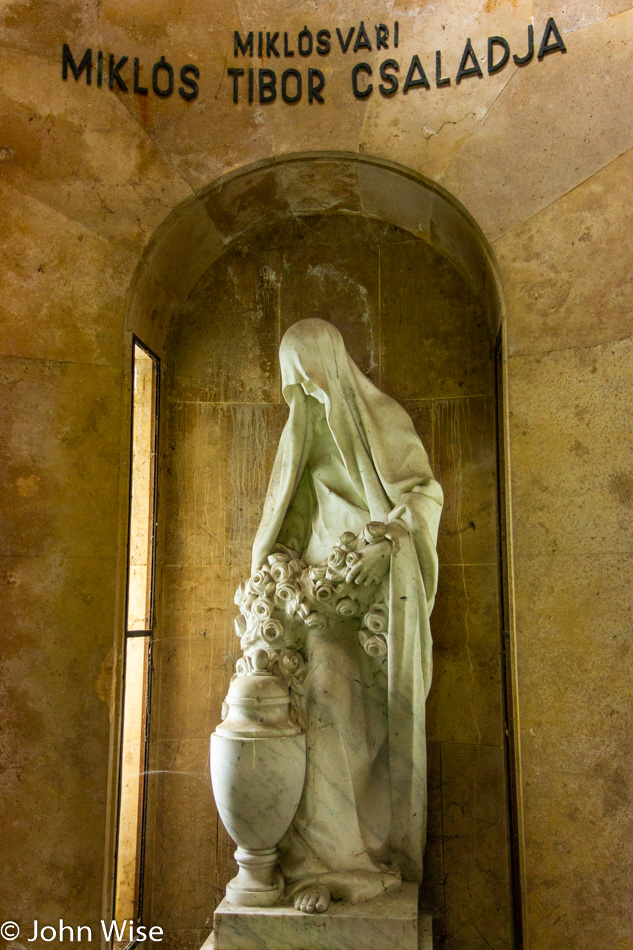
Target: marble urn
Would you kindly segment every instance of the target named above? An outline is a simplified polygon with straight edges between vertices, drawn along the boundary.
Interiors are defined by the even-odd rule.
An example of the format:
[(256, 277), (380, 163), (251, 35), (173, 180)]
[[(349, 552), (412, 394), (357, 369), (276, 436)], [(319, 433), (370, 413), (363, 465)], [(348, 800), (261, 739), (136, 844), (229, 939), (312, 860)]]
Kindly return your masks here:
[(299, 805), (304, 785), (306, 765), (306, 738), (298, 724), (291, 719), (289, 689), (284, 680), (267, 669), (268, 657), (265, 651), (259, 651), (251, 670), (233, 676), (223, 711), (224, 718), (211, 737), (211, 779), (216, 803), (222, 822), (237, 846), (235, 857), (239, 867), (238, 874), (227, 885), (226, 896), (229, 903), (249, 907), (272, 907), (281, 897), (284, 887), (283, 877), (277, 865), (279, 843), (291, 824)]

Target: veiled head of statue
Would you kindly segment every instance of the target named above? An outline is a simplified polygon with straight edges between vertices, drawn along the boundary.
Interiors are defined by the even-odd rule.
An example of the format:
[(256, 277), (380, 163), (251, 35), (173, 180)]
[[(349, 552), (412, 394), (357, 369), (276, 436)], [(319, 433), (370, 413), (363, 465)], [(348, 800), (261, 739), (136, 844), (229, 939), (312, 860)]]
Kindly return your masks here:
[(338, 329), (326, 321), (314, 317), (297, 322), (286, 331), (280, 345), (280, 361), (282, 380), (282, 388), (285, 398), (289, 401), (288, 387), (300, 385), (305, 393), (314, 397), (327, 405), (343, 382), (342, 376), (349, 373), (349, 358), (346, 352), (343, 339)]

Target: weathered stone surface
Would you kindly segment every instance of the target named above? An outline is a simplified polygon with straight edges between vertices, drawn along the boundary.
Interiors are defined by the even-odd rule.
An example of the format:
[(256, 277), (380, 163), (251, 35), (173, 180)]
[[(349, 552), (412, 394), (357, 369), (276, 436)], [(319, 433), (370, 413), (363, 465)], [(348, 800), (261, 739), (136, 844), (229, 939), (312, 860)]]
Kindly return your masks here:
[(496, 589), (497, 569), (495, 564), (488, 566), (459, 565), (441, 566), (437, 599), (432, 618), (434, 645), (434, 675), (428, 702), (428, 734), (437, 741), (481, 743), (488, 745), (500, 745), (503, 737), (500, 652), (501, 636)]
[[(210, 268), (197, 284), (185, 305), (181, 332), (167, 343), (178, 369), (170, 389), (170, 398), (187, 401), (215, 401), (225, 403), (273, 403), (279, 400), (279, 372), (277, 355), (279, 332), (279, 288), (281, 280), (281, 264), (277, 250), (260, 250), (246, 246), (228, 252), (227, 258), (220, 264)], [(249, 368), (245, 371), (236, 373), (235, 353), (249, 353)]]
[(550, 16), (554, 17), (557, 25), (563, 34), (588, 27), (599, 22), (631, 9), (632, 5), (630, 0), (609, 0), (597, 3), (593, 0), (577, 0), (572, 4), (562, 0), (534, 0), (534, 16), (543, 22)]
[(508, 322), (508, 351), (511, 356), (596, 344), (631, 335), (630, 304), (633, 287), (629, 243), (633, 220), (628, 198), (633, 167), (633, 150), (629, 150), (585, 182), (494, 243), (502, 271), (511, 318)]
[[(3, 184), (0, 191), (3, 213), (0, 223), (0, 266), (3, 276), (0, 293), (0, 350), (3, 354), (33, 359), (42, 358), (70, 362), (118, 365), (122, 357), (121, 323), (125, 300), (134, 262), (126, 251), (44, 204)], [(34, 231), (39, 235), (38, 243), (33, 240)]]
[[(354, 63), (353, 54), (342, 54), (335, 32), (337, 25), (346, 36), (350, 26), (359, 24), (361, 17), (368, 25), (383, 21), (386, 13), (379, 0), (371, 0), (363, 5), (362, 10), (353, 10), (342, 0), (329, 0), (312, 11), (288, 0), (259, 0), (255, 2), (236, 0), (243, 30), (282, 30), (279, 47), (283, 49), (283, 30), (289, 33), (290, 49), (295, 51), (295, 58), (273, 60), (255, 58), (252, 65), (276, 68), (278, 85), (284, 68), (298, 68), (303, 75), (303, 92), (301, 101), (293, 105), (281, 102), (279, 93), (275, 102), (262, 107), (262, 115), (274, 154), (331, 149), (353, 152), (357, 150), (367, 102), (354, 98), (351, 86), (351, 69)], [(316, 43), (316, 30), (330, 28), (332, 49), (329, 55), (304, 58), (298, 54), (297, 37), (307, 24)], [(306, 84), (308, 66), (322, 70), (327, 78), (322, 94), (324, 102), (308, 102)]]
[(205, 207), (217, 230), (226, 243), (238, 240), (261, 230), (263, 223), (267, 226), (280, 222), (290, 215), (290, 209), (284, 187), (284, 183), (274, 166), (267, 165), (253, 170), (248, 176), (240, 175), (232, 176), (204, 192)]
[[(475, 564), (463, 563), (449, 564), (441, 563), (440, 578), (436, 603), (433, 614), (435, 630), (434, 641), (436, 653), (445, 653), (454, 658), (470, 659), (477, 663), (489, 663), (499, 647), (500, 640), (499, 613), (497, 584), (498, 578), (498, 564), (494, 561), (488, 564)], [(496, 627), (499, 636), (496, 640), (492, 635)]]
[(633, 144), (633, 67), (630, 60), (633, 41), (633, 11), (625, 12), (567, 36), (567, 53), (556, 52), (520, 70), (440, 177), (441, 183), (461, 200), (492, 240), (516, 226), (603, 168)]
[[(631, 573), (630, 554), (604, 555), (602, 562), (611, 569), (606, 576), (591, 553), (573, 556), (546, 556), (519, 562), (526, 578), (517, 595), (517, 624), (520, 631), (534, 625), (533, 633), (521, 645), (521, 661), (524, 677), (520, 685), (522, 727), (537, 742), (543, 741), (559, 748), (562, 767), (570, 724), (574, 735), (569, 747), (570, 758), (610, 749), (614, 759), (622, 762), (629, 753), (630, 741), (620, 747), (617, 737), (626, 731), (631, 714), (628, 705), (617, 700), (625, 694), (633, 662), (629, 632), (632, 610), (627, 597)], [(560, 667), (567, 669), (563, 692), (560, 683)], [(595, 713), (590, 721), (586, 718), (585, 701)], [(621, 724), (622, 733), (613, 731), (616, 722)], [(532, 764), (537, 767), (538, 761), (532, 758)]]
[[(124, 71), (131, 88), (128, 92), (115, 91), (120, 103), (135, 119), (187, 183), (196, 191), (228, 171), (269, 156), (272, 152), (265, 116), (265, 107), (247, 104), (245, 91), (238, 106), (232, 102), (232, 80), (226, 68), (249, 66), (249, 62), (233, 61), (233, 31), (241, 27), (240, 12), (232, 0), (217, 6), (210, 18), (208, 5), (202, 0), (191, 0), (177, 9), (161, 1), (149, 3), (133, 0), (123, 8), (114, 0), (99, 0), (99, 31), (103, 47), (131, 57)], [(162, 99), (152, 94), (152, 69), (162, 54), (174, 69), (174, 95)], [(180, 82), (180, 68), (189, 62), (195, 64), (199, 70), (197, 98), (186, 102), (177, 90), (182, 87), (187, 94), (191, 89)], [(140, 64), (140, 84), (150, 89), (147, 95), (132, 94), (132, 57), (138, 57)], [(166, 84), (166, 77), (161, 75), (160, 84)], [(257, 29), (265, 28), (263, 23), (258, 23)]]
[(61, 63), (62, 44), (66, 41), (80, 55), (93, 42), (98, 20), (98, 3), (94, 0), (69, 0), (65, 3), (62, 17), (57, 3), (50, 0), (15, 0), (4, 5), (0, 18), (0, 45), (18, 51)]
[[(154, 660), (157, 672), (158, 726), (158, 736), (170, 740), (186, 734), (188, 738), (200, 738), (212, 732), (217, 714), (216, 704), (212, 709), (209, 687), (201, 688), (209, 679), (211, 674), (211, 660), (213, 649), (210, 636), (198, 635), (194, 637), (157, 639), (154, 645)], [(183, 702), (183, 696), (191, 695), (190, 702)]]
[[(282, 222), (265, 228), (249, 237), (249, 242), (260, 246), (290, 249), (327, 247), (331, 249), (367, 247), (375, 251), (384, 244), (414, 241), (414, 237), (399, 227), (371, 216), (363, 207), (361, 216), (357, 213), (358, 209), (336, 213), (319, 213), (293, 214)], [(294, 165), (280, 166), (277, 170), (277, 176), (290, 210), (299, 199), (293, 190), (299, 179), (299, 171)], [(337, 181), (342, 187), (342, 182), (360, 177), (360, 170), (355, 164), (352, 171), (347, 165), (347, 174), (338, 176)], [(321, 170), (317, 176), (316, 170), (312, 173), (322, 187), (332, 183), (332, 178), (323, 180)], [(313, 191), (306, 196), (303, 190), (305, 202), (310, 196), (316, 201), (323, 200)], [(301, 175), (305, 187), (311, 187), (311, 176)], [(354, 201), (354, 193), (349, 193), (344, 189), (351, 205)], [(293, 180), (293, 188), (286, 187), (290, 174)], [(325, 172), (329, 172), (330, 162), (324, 165)]]
[(184, 203), (189, 212), (184, 219), (177, 214), (172, 214), (163, 222), (136, 270), (130, 286), (125, 326), (126, 331), (134, 332), (160, 359), (165, 356), (165, 342), (172, 322), (180, 311), (189, 294), (208, 269), (210, 265), (225, 249), (225, 242), (213, 224), (203, 201), (192, 201)]
[[(510, 360), (510, 399), (513, 467), (519, 693), (525, 820), (528, 902), (531, 940), (536, 948), (565, 947), (624, 946), (630, 929), (629, 902), (632, 869), (627, 858), (618, 861), (618, 874), (612, 875), (613, 855), (628, 832), (622, 804), (629, 801), (630, 777), (625, 764), (630, 757), (628, 685), (630, 681), (629, 630), (631, 607), (628, 591), (630, 536), (630, 445), (626, 422), (629, 416), (631, 341), (617, 342)], [(586, 916), (589, 924), (580, 932), (569, 922)], [(599, 882), (610, 879), (608, 897)]]
[[(612, 746), (561, 759), (560, 745), (536, 742), (526, 735), (523, 744), (529, 763), (525, 767), (524, 798), (528, 835), (526, 841), (528, 847), (527, 870), (535, 882), (527, 901), (533, 943), (540, 950), (555, 945), (563, 950), (588, 950), (600, 945), (625, 947), (631, 932), (630, 890), (633, 871), (629, 852), (621, 844), (631, 833), (629, 792), (633, 778), (628, 761), (614, 760)], [(580, 916), (588, 919), (580, 932), (576, 931), (574, 922)], [(614, 866), (614, 855), (618, 855), (617, 871)]]
[(334, 261), (331, 246), (283, 250), (281, 262), (281, 296), (280, 329), (282, 334), (292, 324), (303, 318), (317, 317), (333, 323), (350, 342), (348, 351), (361, 370), (377, 384), (380, 364), (380, 317), (379, 306), (380, 259), (378, 246), (365, 245), (360, 254), (357, 246), (339, 246)]
[[(490, 76), (487, 71), (487, 36), (502, 34), (507, 39), (513, 52), (522, 53), (527, 46), (527, 25), (532, 17), (533, 6), (530, 0), (516, 0), (512, 3), (482, 5), (478, 0), (464, 0), (458, 4), (434, 3), (421, 5), (413, 0), (397, 0), (389, 16), (400, 23), (400, 40), (398, 48), (372, 55), (374, 92), (369, 100), (360, 140), (361, 151), (393, 159), (396, 144), (399, 162), (436, 180), (455, 154), (469, 138), (511, 80), (517, 68), (511, 60), (499, 71)], [(379, 64), (389, 57), (398, 61), (400, 89), (386, 101), (379, 93)], [(456, 78), (468, 37), (470, 38), (484, 77), (467, 76), (457, 85)], [(413, 55), (418, 55), (430, 88), (412, 87), (404, 95), (403, 90)], [(442, 76), (450, 79), (450, 85), (436, 86), (436, 50), (442, 53)], [(501, 51), (496, 48), (494, 62), (500, 62)], [(412, 79), (421, 78), (417, 70)]]
[(108, 744), (114, 610), (115, 564), (112, 558), (54, 556), (3, 557), (0, 572), (0, 596), (3, 606), (3, 706), (1, 732), (3, 767), (1, 790), (4, 802), (14, 802), (11, 818), (3, 827), (2, 906), (26, 927), (34, 920), (58, 921), (60, 908), (72, 898), (72, 916), (99, 931), (107, 784), (107, 757), (103, 754)]
[[(293, 215), (319, 214), (344, 211), (355, 212), (360, 211), (360, 200), (356, 168), (348, 163), (332, 161), (327, 162), (327, 174), (323, 175), (322, 170), (323, 166), (320, 162), (317, 169), (310, 170), (310, 166), (307, 162), (299, 166), (289, 164), (281, 165), (278, 169), (278, 176), (282, 182), (282, 186)], [(309, 180), (306, 188), (306, 176)]]
[[(629, 896), (633, 880), (633, 862), (621, 843), (631, 833), (630, 792), (633, 775), (630, 767), (633, 726), (629, 697), (632, 666), (630, 635), (632, 610), (629, 596), (632, 566), (630, 555), (589, 554), (544, 556), (520, 562), (519, 571), (524, 580), (517, 594), (517, 625), (520, 638), (520, 692), (526, 828), (526, 872), (534, 884), (530, 890), (528, 907), (535, 946), (590, 949), (596, 946), (625, 946), (632, 926)], [(570, 923), (582, 915), (588, 920), (581, 934)], [(614, 854), (620, 855), (615, 873)]]
[(250, 562), (250, 545), (259, 521), (275, 447), (274, 435), (280, 433), (286, 415), (281, 407), (262, 404), (211, 404), (194, 402), (175, 404), (170, 415), (173, 450), (168, 458), (172, 477), (166, 488), (166, 505), (173, 515), (166, 528), (166, 563), (199, 565), (236, 562), (246, 568)]
[(403, 177), (390, 181), (386, 180), (380, 169), (373, 165), (358, 164), (357, 173), (359, 193), (363, 213), (369, 215), (392, 225), (399, 224), (399, 240), (404, 240), (404, 233), (427, 239), (431, 232), (431, 222), (435, 195), (431, 192), (420, 191), (418, 182), (408, 177)]
[(157, 147), (107, 89), (61, 80), (59, 63), (47, 61), (5, 48), (0, 54), (3, 81), (0, 105), (3, 115), (3, 139), (14, 153), (3, 165), (3, 174), (8, 183), (102, 235), (129, 248), (139, 248), (151, 235), (173, 206), (189, 196), (192, 191), (173, 168), (166, 163)]
[[(381, 251), (381, 314), (385, 351), (382, 370), (382, 386), (399, 401), (418, 398), (446, 398), (486, 394), (492, 392), (491, 347), (487, 330), (487, 321), (463, 282), (446, 260), (424, 244), (405, 242), (400, 245), (392, 244)], [(467, 352), (463, 348), (464, 337), (470, 340)]]
[[(173, 740), (161, 742), (156, 750), (153, 764), (157, 772), (153, 795), (156, 814), (170, 813), (169, 823), (160, 823), (160, 834), (153, 837), (152, 896), (157, 915), (155, 919), (169, 934), (170, 947), (174, 945), (173, 931), (180, 928), (184, 919), (191, 929), (211, 929), (213, 908), (223, 893), (225, 881), (217, 876), (218, 865), (208, 857), (217, 853), (220, 845), (217, 834), (227, 835), (218, 823), (209, 778), (209, 742), (207, 736), (196, 740)], [(189, 867), (187, 874), (172, 874), (173, 866)]]
[(627, 553), (631, 545), (630, 511), (633, 495), (631, 444), (629, 434), (632, 394), (630, 383), (633, 343), (628, 340), (530, 357), (515, 357), (510, 360), (510, 393), (514, 541), (516, 558), (523, 559), (558, 553), (562, 555)]
[(5, 461), (2, 468), (3, 502), (3, 554), (36, 556), (57, 554), (75, 556), (112, 556), (116, 553), (120, 454), (120, 373), (118, 368), (4, 357), (0, 361), (0, 391), (3, 397), (0, 415), (0, 443)]
[(495, 399), (491, 396), (463, 399), (433, 400), (433, 422), (435, 470), (447, 497), (440, 527), (438, 549), (443, 563), (494, 564), (498, 553), (498, 535), (496, 493)]
[[(218, 568), (183, 566), (164, 568), (161, 597), (165, 608), (163, 621), (157, 630), (154, 648), (155, 652), (157, 701), (155, 708), (157, 741), (171, 740), (185, 735), (188, 740), (208, 738), (217, 722), (239, 650), (239, 643), (233, 628), (232, 594), (237, 585), (234, 572), (229, 573)], [(183, 695), (191, 698), (184, 704)]]
[(504, 799), (504, 770), (502, 749), (460, 744), (444, 744), (442, 750), (444, 865), (446, 902), (446, 916), (443, 922), (444, 938), (447, 944), (468, 950), (479, 950), (487, 945), (510, 949), (512, 942), (509, 909), (507, 831), (507, 816)]

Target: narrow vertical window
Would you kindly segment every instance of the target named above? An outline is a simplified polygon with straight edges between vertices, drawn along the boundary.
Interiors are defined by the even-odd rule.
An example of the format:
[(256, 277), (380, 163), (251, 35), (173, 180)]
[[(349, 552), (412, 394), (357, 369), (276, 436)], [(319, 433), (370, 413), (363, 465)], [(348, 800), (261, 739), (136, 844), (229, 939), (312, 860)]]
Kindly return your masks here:
[(121, 746), (114, 905), (114, 917), (120, 926), (125, 921), (140, 921), (142, 912), (143, 870), (146, 792), (146, 768), (148, 745), (154, 579), (156, 509), (156, 462), (157, 450), (159, 361), (136, 340), (133, 347), (133, 382), (131, 460), (126, 619)]

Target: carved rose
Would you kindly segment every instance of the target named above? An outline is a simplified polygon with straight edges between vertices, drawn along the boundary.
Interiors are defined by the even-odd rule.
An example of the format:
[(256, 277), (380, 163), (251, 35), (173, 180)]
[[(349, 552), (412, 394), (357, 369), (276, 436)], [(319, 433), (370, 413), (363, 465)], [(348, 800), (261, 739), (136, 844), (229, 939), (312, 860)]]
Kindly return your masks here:
[(340, 542), (343, 546), (348, 547), (353, 545), (356, 541), (356, 536), (352, 531), (347, 531), (342, 534), (340, 538)]
[(376, 634), (370, 635), (370, 631), (363, 627), (359, 633), (359, 642), (367, 654), (373, 657), (383, 657), (387, 655), (387, 643), (385, 637), (381, 634)]
[(289, 564), (287, 563), (280, 562), (271, 566), (271, 576), (276, 583), (285, 582), (292, 576), (293, 572)]
[(365, 644), (365, 650), (371, 657), (383, 657), (387, 655), (387, 643), (385, 637), (380, 634), (375, 634), (368, 639)]
[(319, 581), (316, 588), (316, 599), (324, 603), (330, 602), (334, 597), (335, 590), (333, 586), (324, 581)]
[(269, 601), (263, 597), (259, 597), (252, 603), (251, 611), (259, 620), (266, 620), (271, 617), (272, 610), (273, 606), (270, 601)]
[(325, 628), (327, 624), (327, 619), (324, 615), (317, 611), (310, 612), (304, 621), (309, 628), (316, 630), (320, 630)]
[(364, 539), (369, 542), (379, 540), (384, 537), (386, 530), (386, 526), (383, 522), (373, 521), (365, 525), (362, 532)]
[(344, 597), (338, 601), (336, 605), (336, 609), (339, 614), (344, 617), (353, 617), (356, 613), (358, 609), (358, 605), (351, 597)]
[(347, 554), (345, 563), (348, 568), (352, 567), (360, 560), (360, 556), (357, 552), (353, 551)]
[(270, 644), (274, 643), (282, 638), (285, 632), (283, 624), (278, 620), (271, 618), (262, 624), (261, 634), (263, 639)]
[(286, 545), (282, 545), (288, 554), (291, 559), (300, 558), (299, 543), (297, 539), (291, 538)]
[(276, 601), (279, 606), (291, 612), (295, 610), (301, 598), (301, 591), (293, 580), (289, 580), (277, 585), (276, 590)]
[(247, 585), (257, 594), (262, 594), (269, 593), (274, 586), (270, 571), (266, 565), (252, 574)]
[(261, 589), (263, 590), (269, 581), (269, 571), (267, 570), (259, 569), (254, 572), (249, 579), (248, 584), (255, 590)]
[(335, 546), (329, 556), (328, 561), (329, 566), (335, 570), (340, 570), (345, 566), (347, 553), (342, 547)]
[(365, 614), (364, 621), (365, 626), (373, 633), (386, 633), (388, 626), (388, 612), (385, 604), (376, 604)]
[(321, 579), (325, 577), (326, 572), (327, 568), (326, 564), (318, 564), (316, 565), (312, 565), (309, 569), (309, 577), (314, 583)]
[(289, 675), (297, 674), (304, 666), (305, 662), (301, 654), (296, 651), (290, 651), (283, 654), (282, 655), (279, 660), (279, 666), (282, 671), (283, 672)]

